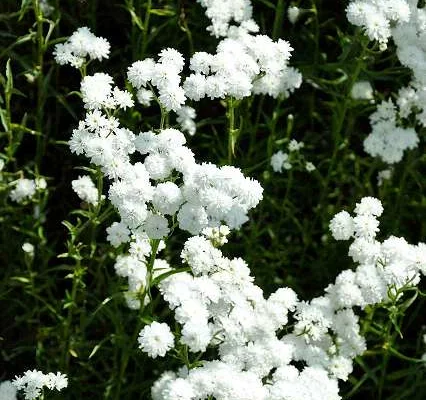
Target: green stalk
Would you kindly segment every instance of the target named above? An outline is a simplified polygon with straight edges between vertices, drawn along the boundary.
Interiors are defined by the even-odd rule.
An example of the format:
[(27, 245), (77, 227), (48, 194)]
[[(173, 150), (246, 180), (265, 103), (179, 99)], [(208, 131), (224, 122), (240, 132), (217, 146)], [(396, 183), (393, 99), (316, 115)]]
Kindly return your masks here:
[(35, 163), (36, 169), (39, 169), (44, 152), (45, 140), (45, 134), (43, 131), (44, 107), (44, 89), (43, 91), (44, 77), (43, 73), (44, 65), (45, 42), (43, 34), (43, 16), (39, 4), (39, 0), (33, 0), (35, 18), (36, 20), (36, 46), (37, 56), (36, 54), (37, 63), (36, 67), (37, 71), (37, 85), (36, 116), (35, 124), (37, 133), (38, 132), (36, 144), (36, 154)]
[(76, 301), (78, 288), (80, 284), (83, 274), (84, 276), (85, 268), (81, 266), (81, 260), (79, 254), (75, 257), (76, 263), (72, 278), (71, 303), (68, 307), (68, 311), (67, 316), (65, 323), (63, 336), (64, 344), (64, 348), (62, 364), (62, 370), (67, 371), (69, 370), (71, 343), (71, 327), (73, 319), (73, 311), (76, 306), (77, 302)]
[(148, 43), (149, 33), (148, 31), (149, 29), (150, 18), (152, 5), (152, 0), (147, 0), (145, 15), (145, 17), (143, 25), (142, 46), (141, 54), (141, 58), (144, 58), (146, 53)]
[(273, 25), (272, 36), (273, 39), (276, 40), (281, 36), (282, 27), (285, 14), (285, 8), (286, 10), (285, 1), (283, 0), (278, 0), (275, 10), (275, 17)]
[(235, 127), (235, 111), (237, 107), (236, 100), (232, 97), (227, 98), (227, 110), (226, 115), (228, 122), (228, 146), (227, 159), (230, 166), (232, 164), (232, 160), (235, 155), (235, 148), (238, 138), (240, 132), (238, 128)]

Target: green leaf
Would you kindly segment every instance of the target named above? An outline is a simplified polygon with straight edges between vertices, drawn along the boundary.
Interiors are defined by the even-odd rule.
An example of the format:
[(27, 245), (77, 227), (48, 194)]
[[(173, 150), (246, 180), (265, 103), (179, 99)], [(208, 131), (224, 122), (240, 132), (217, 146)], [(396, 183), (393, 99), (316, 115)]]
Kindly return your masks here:
[(144, 31), (144, 27), (142, 22), (139, 16), (136, 14), (134, 9), (132, 8), (128, 10), (131, 16), (132, 22), (142, 31)]
[(78, 358), (78, 356), (77, 352), (73, 349), (72, 350), (70, 347), (69, 352), (74, 358)]
[(30, 283), (30, 280), (29, 279), (25, 277), (15, 276), (16, 277), (11, 277), (11, 279), (22, 283)]
[(6, 82), (5, 93), (10, 96), (12, 94), (13, 84), (13, 77), (11, 68), (10, 63), (11, 59), (9, 58), (6, 64)]
[(167, 278), (167, 277), (177, 273), (190, 271), (191, 270), (190, 267), (184, 267), (176, 269), (166, 272), (156, 277), (152, 282), (152, 286), (154, 286), (161, 282), (163, 280)]
[(21, 0), (21, 4), (19, 12), (19, 16), (18, 21), (21, 21), (23, 18), (29, 7), (31, 3), (31, 0)]
[(0, 109), (0, 120), (4, 129), (5, 132), (9, 131), (8, 123), (7, 119), (7, 115), (6, 110), (2, 109)]
[(75, 231), (76, 227), (69, 222), (67, 221), (62, 221), (62, 223), (71, 233)]
[(173, 16), (177, 13), (173, 10), (163, 9), (151, 9), (150, 12), (152, 14), (160, 16)]

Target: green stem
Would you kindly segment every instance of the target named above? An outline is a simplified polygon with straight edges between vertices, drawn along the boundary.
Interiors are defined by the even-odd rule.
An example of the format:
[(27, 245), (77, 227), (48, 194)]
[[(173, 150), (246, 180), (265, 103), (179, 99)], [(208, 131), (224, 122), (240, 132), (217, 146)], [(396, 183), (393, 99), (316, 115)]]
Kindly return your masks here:
[(319, 62), (319, 42), (320, 30), (318, 16), (318, 9), (316, 3), (314, 2), (316, 1), (312, 2), (312, 8), (311, 10), (315, 17), (313, 18), (315, 19), (314, 26), (314, 38), (315, 42), (314, 55), (314, 66), (317, 67)]
[(148, 43), (149, 33), (148, 31), (149, 29), (150, 18), (152, 5), (152, 0), (147, 0), (145, 15), (145, 17), (143, 25), (144, 30), (143, 28), (142, 44), (141, 57), (143, 59), (146, 53)]
[(293, 170), (291, 169), (290, 168), (289, 172), (287, 184), (286, 190), (283, 202), (283, 211), (286, 206), (293, 181)]
[(276, 40), (281, 36), (281, 32), (283, 24), (283, 22), (285, 14), (285, 9), (286, 9), (284, 0), (278, 0), (277, 3), (275, 10), (275, 17), (273, 25), (272, 36), (273, 39)]
[(37, 85), (36, 122), (36, 129), (41, 135), (37, 135), (36, 148), (36, 157), (35, 161), (36, 169), (39, 168), (44, 153), (45, 139), (45, 132), (43, 132), (44, 106), (44, 77), (43, 72), (44, 62), (45, 42), (43, 34), (43, 16), (39, 4), (39, 0), (34, 0), (34, 11), (37, 29), (36, 36), (37, 66), (36, 64), (37, 74)]
[(67, 317), (65, 321), (64, 331), (63, 338), (65, 346), (64, 347), (62, 370), (68, 371), (70, 359), (71, 339), (71, 327), (73, 319), (73, 315), (74, 307), (76, 307), (76, 301), (78, 288), (80, 285), (81, 279), (85, 272), (85, 268), (81, 266), (80, 258), (77, 256), (75, 268), (73, 273), (71, 295), (71, 302), (68, 306), (68, 310)]
[(383, 391), (385, 384), (387, 369), (389, 361), (390, 355), (389, 349), (392, 345), (392, 337), (391, 332), (392, 324), (388, 323), (386, 334), (385, 342), (383, 346), (384, 351), (383, 358), (381, 366), (381, 372), (379, 380), (378, 391), (378, 400), (381, 400), (383, 397)]

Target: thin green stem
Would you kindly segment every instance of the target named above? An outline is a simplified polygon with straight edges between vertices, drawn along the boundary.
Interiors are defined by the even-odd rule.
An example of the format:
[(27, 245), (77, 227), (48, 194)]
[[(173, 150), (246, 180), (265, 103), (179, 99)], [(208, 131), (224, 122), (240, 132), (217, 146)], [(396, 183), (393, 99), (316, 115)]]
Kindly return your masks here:
[(278, 0), (277, 3), (275, 10), (275, 16), (274, 20), (272, 33), (272, 37), (275, 41), (277, 39), (281, 36), (281, 32), (286, 9), (285, 0)]
[(43, 33), (43, 15), (40, 8), (39, 0), (33, 0), (37, 31), (36, 32), (36, 46), (37, 56), (36, 54), (37, 63), (36, 67), (37, 73), (37, 88), (36, 119), (35, 123), (36, 129), (41, 134), (37, 136), (36, 147), (36, 153), (35, 164), (37, 170), (39, 168), (44, 153), (45, 139), (46, 134), (43, 130), (44, 110), (44, 102), (45, 98), (44, 87), (44, 76), (43, 72), (44, 68), (44, 63), (45, 41)]
[(70, 303), (67, 304), (68, 310), (67, 317), (65, 321), (63, 337), (64, 344), (64, 348), (62, 364), (62, 368), (64, 371), (68, 371), (70, 361), (71, 349), (71, 324), (72, 326), (74, 308), (76, 308), (76, 303), (78, 287), (80, 286), (81, 279), (84, 274), (85, 269), (81, 265), (79, 257), (77, 256), (72, 279), (72, 286), (70, 299)]
[(148, 44), (149, 34), (149, 27), (150, 19), (152, 4), (152, 0), (147, 0), (146, 4), (145, 17), (143, 25), (142, 46), (141, 54), (141, 58), (144, 58), (145, 56)]

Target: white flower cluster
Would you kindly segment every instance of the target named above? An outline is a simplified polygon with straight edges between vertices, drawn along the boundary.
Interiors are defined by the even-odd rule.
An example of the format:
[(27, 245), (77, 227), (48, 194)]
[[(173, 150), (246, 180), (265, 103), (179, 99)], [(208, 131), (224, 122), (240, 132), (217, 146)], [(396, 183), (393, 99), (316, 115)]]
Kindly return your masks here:
[(282, 95), (286, 96), (300, 86), (302, 79), (300, 73), (293, 68), (288, 66), (288, 62), (292, 49), (287, 41), (280, 39), (276, 42), (265, 35), (255, 35), (243, 28), (235, 28), (229, 32), (228, 36), (219, 43), (215, 54), (200, 52), (195, 53), (190, 60), (190, 68), (193, 72), (185, 80), (183, 85), (186, 95), (190, 99), (197, 101), (204, 97), (215, 98), (222, 98), (229, 96), (239, 99), (255, 94), (265, 94), (275, 97)]
[[(192, 273), (179, 273), (168, 277), (159, 283), (160, 291), (175, 313), (175, 319), (182, 327), (177, 340), (192, 352), (204, 352), (208, 347), (217, 349), (218, 359), (203, 362), (192, 370), (182, 369), (177, 372), (166, 371), (151, 388), (153, 400), (194, 399), (273, 400), (313, 400), (340, 399), (337, 382), (347, 379), (352, 370), (353, 359), (366, 350), (366, 342), (360, 331), (359, 320), (353, 309), (386, 302), (401, 288), (418, 284), (421, 274), (426, 274), (426, 244), (410, 245), (402, 238), (391, 237), (382, 243), (376, 240), (379, 224), (377, 220), (384, 210), (381, 203), (377, 198), (365, 197), (356, 205), (354, 218), (344, 211), (337, 214), (330, 223), (332, 234), (338, 240), (354, 239), (348, 252), (359, 266), (354, 270), (345, 270), (325, 290), (325, 295), (307, 302), (298, 300), (296, 295), (290, 288), (280, 288), (265, 300), (262, 290), (254, 284), (250, 271), (242, 259), (225, 257), (208, 236), (194, 236), (186, 241), (181, 257), (190, 267)], [(145, 351), (161, 356), (174, 345), (167, 326), (158, 327), (158, 333), (151, 335)], [(294, 330), (278, 339), (277, 334), (288, 324), (289, 312), (293, 312)], [(296, 368), (291, 362), (302, 361), (306, 367)]]
[[(379, 303), (387, 298), (387, 288), (392, 286), (397, 290), (409, 283), (415, 285), (420, 281), (419, 272), (426, 273), (426, 245), (422, 243), (416, 246), (408, 244), (403, 238), (391, 237), (382, 243), (376, 241), (376, 235), (379, 230), (379, 224), (377, 217), (381, 215), (383, 208), (379, 200), (371, 197), (364, 197), (355, 209), (355, 217), (350, 216), (347, 212), (343, 211), (337, 214), (330, 223), (330, 227), (333, 237), (337, 240), (346, 240), (355, 238), (349, 249), (349, 254), (354, 261), (362, 265), (358, 268), (367, 273), (368, 269), (376, 277), (373, 281), (373, 275), (363, 283), (367, 287), (362, 291), (364, 301), (358, 299), (355, 304), (363, 307), (367, 304)], [(374, 287), (367, 288), (368, 285), (374, 285), (377, 290), (374, 294)], [(352, 292), (356, 298), (355, 293), (361, 293), (355, 288)], [(357, 284), (362, 285), (361, 279)], [(345, 275), (350, 275), (346, 270)]]
[(44, 386), (51, 390), (55, 389), (59, 391), (67, 387), (68, 385), (68, 379), (65, 374), (59, 372), (55, 373), (51, 373), (45, 374), (39, 371), (35, 370), (27, 370), (23, 376), (17, 376), (11, 383), (19, 390), (23, 390), (24, 394), (24, 398), (27, 400), (31, 400), (35, 399), (40, 396)]
[[(136, 134), (120, 126), (119, 120), (112, 116), (117, 108), (132, 106), (130, 93), (114, 88), (112, 78), (105, 73), (84, 77), (82, 84), (83, 103), (88, 111), (85, 118), (74, 131), (69, 143), (72, 152), (86, 155), (92, 163), (100, 167), (103, 173), (111, 179), (108, 197), (120, 214), (121, 222), (115, 222), (107, 230), (107, 238), (114, 247), (130, 242), (130, 255), (118, 259), (116, 265), (117, 274), (129, 279), (129, 291), (126, 298), (130, 308), (139, 308), (140, 302), (136, 294), (146, 286), (146, 259), (151, 252), (150, 239), (161, 239), (167, 236), (173, 223), (194, 235), (206, 228), (218, 228), (223, 222), (232, 229), (237, 229), (248, 220), (247, 212), (257, 205), (262, 198), (263, 189), (257, 181), (245, 177), (238, 168), (227, 166), (218, 167), (208, 163), (197, 164), (191, 150), (185, 146), (186, 138), (180, 131), (170, 128), (161, 130), (157, 133), (150, 131)], [(73, 188), (82, 199), (94, 205), (98, 202), (98, 191), (87, 175), (73, 182)], [(142, 161), (131, 164), (129, 157), (137, 153)], [(164, 63), (167, 55), (176, 54), (168, 50), (162, 54)], [(137, 75), (134, 68), (132, 78), (135, 85)]]
[[(137, 97), (142, 104), (149, 104), (151, 96), (147, 90), (150, 84), (158, 89), (158, 102), (168, 111), (175, 111), (182, 120), (182, 114), (188, 116), (188, 110), (182, 111), (186, 99), (197, 101), (205, 97), (212, 99), (229, 96), (239, 99), (255, 94), (267, 94), (274, 97), (281, 95), (286, 96), (301, 85), (302, 80), (301, 75), (296, 69), (288, 66), (288, 61), (293, 50), (287, 41), (280, 39), (276, 42), (267, 36), (255, 34), (260, 29), (251, 18), (252, 8), (250, 1), (246, 0), (229, 1), (217, 0), (199, 2), (206, 8), (206, 15), (211, 19), (213, 24), (211, 28), (217, 36), (226, 36), (219, 42), (215, 54), (197, 52), (190, 58), (189, 67), (194, 72), (185, 78), (181, 87), (181, 74), (185, 61), (179, 52), (171, 48), (160, 51), (158, 63), (150, 58), (135, 62), (128, 70), (128, 79), (137, 91)], [(182, 128), (192, 134), (193, 123), (186, 124), (181, 122)], [(229, 26), (231, 20), (235, 21), (239, 25)], [(189, 122), (195, 116), (191, 110), (189, 117)]]
[(298, 321), (295, 327), (295, 336), (292, 341), (299, 344), (297, 354), (309, 365), (321, 363), (330, 373), (342, 380), (352, 371), (351, 359), (363, 353), (366, 348), (365, 340), (360, 334), (358, 319), (352, 308), (357, 307), (363, 309), (369, 305), (374, 305), (390, 301), (389, 296), (395, 296), (399, 290), (406, 286), (416, 286), (420, 279), (420, 273), (426, 274), (426, 245), (420, 242), (417, 246), (408, 244), (404, 238), (391, 237), (382, 242), (376, 241), (376, 234), (379, 230), (378, 216), (382, 215), (383, 209), (380, 200), (370, 197), (365, 197), (356, 205), (354, 217), (344, 211), (335, 215), (330, 224), (330, 229), (334, 238), (340, 240), (354, 239), (349, 249), (349, 254), (359, 266), (354, 270), (344, 270), (338, 276), (334, 284), (330, 284), (325, 290), (326, 294), (298, 307), (295, 317)]
[(417, 122), (422, 126), (426, 126), (426, 8), (417, 8), (418, 1), (412, 0), (390, 0), (386, 1), (372, 0), (357, 0), (350, 3), (347, 9), (347, 14), (349, 21), (358, 26), (364, 26), (370, 39), (377, 40), (385, 47), (388, 39), (392, 37), (397, 47), (397, 55), (401, 63), (412, 71), (413, 79), (410, 85), (399, 90), (396, 102), (397, 107), (390, 101), (381, 103), (376, 111), (370, 118), (373, 130), (364, 142), (364, 149), (369, 155), (381, 157), (386, 163), (392, 164), (400, 161), (405, 150), (417, 147), (419, 141), (417, 134), (413, 128), (402, 128), (400, 120), (406, 118), (413, 113)]
[[(219, 226), (222, 220), (232, 228), (239, 228), (247, 219), (247, 211), (256, 206), (262, 197), (262, 189), (258, 182), (244, 177), (239, 169), (228, 166), (218, 167), (212, 164), (197, 164), (190, 149), (185, 146), (186, 141), (184, 135), (176, 129), (165, 129), (156, 134), (150, 131), (135, 135), (128, 130), (119, 126), (119, 121), (113, 117), (108, 117), (101, 108), (106, 106), (111, 90), (110, 84), (109, 89), (100, 91), (104, 94), (89, 104), (99, 107), (87, 113), (86, 118), (73, 133), (70, 143), (71, 150), (78, 154), (84, 154), (91, 159), (92, 163), (101, 167), (103, 172), (113, 180), (109, 193), (109, 198), (119, 211), (124, 224), (131, 230), (143, 228), (151, 239), (160, 239), (168, 234), (168, 222), (165, 216), (176, 214), (180, 227), (195, 235), (207, 226)], [(136, 152), (145, 156), (144, 162), (130, 163), (129, 155)], [(178, 174), (182, 175), (182, 184), (179, 186), (167, 179), (175, 179)], [(92, 91), (87, 88), (92, 94), (98, 90), (96, 82)], [(163, 181), (153, 186), (153, 181)], [(83, 100), (88, 104), (84, 95)]]
[(348, 19), (352, 24), (363, 27), (370, 40), (376, 40), (385, 48), (388, 41), (392, 34), (391, 27), (395, 24), (409, 21), (410, 13), (409, 1), (403, 0), (355, 0), (350, 3), (346, 10)]
[(14, 182), (13, 183), (14, 187), (11, 191), (9, 195), (12, 201), (14, 201), (18, 203), (22, 203), (26, 200), (31, 199), (35, 195), (37, 191), (45, 190), (47, 186), (46, 180), (43, 178), (38, 178), (34, 180), (25, 178), (21, 178)]
[(72, 181), (72, 189), (78, 196), (81, 200), (86, 202), (94, 206), (98, 205), (98, 190), (90, 177), (91, 176), (81, 176), (77, 179)]
[[(81, 83), (81, 93), (85, 108), (91, 110), (96, 110), (101, 108), (110, 109), (120, 108), (125, 110), (126, 108), (133, 107), (134, 103), (130, 93), (125, 90), (121, 90), (116, 87), (112, 87), (113, 82), (112, 77), (104, 73), (96, 73), (92, 76), (88, 76), (84, 77)], [(98, 123), (103, 123), (104, 121), (96, 119), (100, 117), (98, 113), (93, 113), (91, 122), (94, 127)]]
[(364, 141), (364, 150), (372, 156), (378, 156), (385, 162), (389, 164), (393, 164), (402, 160), (404, 153), (407, 149), (413, 149), (417, 147), (419, 142), (418, 136), (414, 128), (404, 128), (398, 125), (397, 110), (392, 100), (382, 102), (378, 105), (377, 109), (370, 117), (370, 122), (372, 127), (372, 131)]
[(422, 88), (422, 86), (426, 85), (426, 46), (425, 42), (426, 36), (426, 8), (417, 8), (417, 1), (409, 1), (410, 7), (410, 20), (397, 24), (392, 30), (392, 36), (394, 41), (397, 46), (397, 56), (402, 64), (412, 70), (414, 78)]
[(399, 109), (399, 113), (402, 118), (406, 118), (411, 112), (415, 112), (417, 121), (424, 127), (426, 124), (426, 35), (426, 8), (417, 8), (417, 1), (407, 0), (410, 7), (410, 16), (409, 20), (398, 24), (392, 29), (392, 36), (394, 41), (397, 46), (397, 55), (401, 63), (412, 71), (413, 79), (410, 85), (400, 90), (398, 94), (397, 102)]
[(294, 165), (302, 165), (304, 169), (308, 172), (312, 172), (316, 169), (315, 165), (311, 162), (306, 162), (303, 156), (300, 151), (304, 146), (304, 142), (299, 142), (292, 138), (288, 144), (288, 153), (285, 153), (281, 150), (280, 150), (272, 155), (270, 160), (270, 164), (274, 172), (279, 172), (280, 174), (284, 170), (288, 170), (292, 169)]
[(178, 111), (184, 104), (186, 99), (184, 90), (180, 85), (181, 78), (180, 74), (184, 66), (184, 58), (177, 50), (170, 48), (162, 50), (159, 54), (159, 59), (157, 63), (151, 58), (147, 58), (141, 61), (137, 61), (128, 68), (128, 78), (133, 87), (138, 90), (138, 97), (144, 98), (140, 92), (146, 90), (148, 85), (150, 84), (158, 89), (158, 100), (163, 107), (168, 111)]
[(101, 37), (97, 37), (86, 27), (80, 27), (71, 35), (65, 43), (56, 44), (54, 52), (55, 59), (58, 64), (63, 65), (69, 64), (73, 67), (78, 68), (82, 67), (88, 56), (90, 60), (96, 59), (101, 60), (109, 57), (110, 49), (110, 45), (108, 41)]
[(180, 74), (184, 65), (184, 60), (181, 54), (175, 50), (170, 48), (161, 51), (158, 63), (150, 58), (135, 62), (128, 68), (128, 78), (133, 87), (138, 91), (136, 96), (144, 98), (148, 85), (156, 87), (158, 91), (158, 100), (164, 109), (177, 112), (182, 127), (191, 134), (195, 129), (192, 121), (195, 116), (192, 109), (184, 108), (184, 104), (187, 98), (197, 101), (205, 97), (212, 99), (229, 96), (239, 99), (255, 94), (266, 94), (276, 97), (282, 94), (286, 96), (301, 84), (301, 76), (299, 72), (287, 65), (292, 49), (288, 42), (280, 39), (276, 42), (264, 35), (258, 35), (254, 36), (242, 29), (232, 32), (232, 37), (225, 38), (218, 44), (216, 55), (198, 51), (190, 58), (190, 68), (193, 72), (184, 81), (182, 87)]
[(206, 15), (211, 21), (213, 24), (206, 29), (213, 35), (217, 37), (223, 36), (227, 36), (231, 22), (233, 21), (239, 24), (249, 23), (252, 22), (252, 6), (250, 0), (235, 0), (231, 1), (225, 0), (196, 0), (202, 7), (206, 8)]
[[(262, 290), (254, 284), (246, 263), (241, 258), (227, 259), (214, 244), (218, 245), (209, 232), (208, 236), (195, 236), (188, 239), (181, 254), (183, 261), (189, 265), (192, 273), (181, 273), (169, 276), (159, 283), (160, 292), (175, 312), (175, 318), (182, 327), (179, 341), (192, 352), (205, 352), (208, 346), (218, 348), (219, 359), (212, 361), (203, 361), (202, 366), (189, 370), (181, 370), (178, 374), (168, 371), (162, 375), (152, 388), (153, 400), (189, 399), (204, 399), (212, 397), (218, 400), (230, 399), (237, 400), (272, 400), (299, 399), (301, 394), (303, 399), (339, 399), (337, 380), (329, 377), (324, 369), (309, 367), (300, 371), (290, 364), (295, 350), (294, 345), (278, 339), (276, 333), (288, 323), (288, 311), (294, 311), (297, 303), (297, 295), (290, 288), (281, 288), (265, 300)], [(172, 343), (171, 339), (163, 340), (159, 339), (157, 354)], [(164, 327), (164, 335), (170, 331)], [(154, 338), (147, 347), (153, 346)]]

